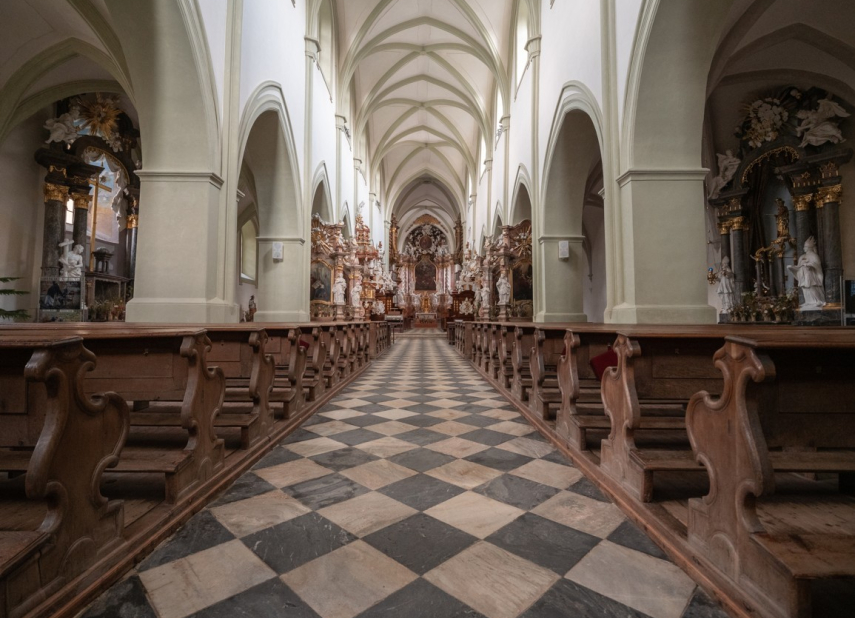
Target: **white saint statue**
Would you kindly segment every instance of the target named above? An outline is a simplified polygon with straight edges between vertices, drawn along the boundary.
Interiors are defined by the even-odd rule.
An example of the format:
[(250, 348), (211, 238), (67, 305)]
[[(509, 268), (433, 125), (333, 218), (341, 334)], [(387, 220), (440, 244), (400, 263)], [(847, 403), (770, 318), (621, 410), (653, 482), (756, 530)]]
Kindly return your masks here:
[(800, 256), (796, 265), (791, 265), (787, 267), (794, 276), (804, 297), (804, 303), (800, 306), (800, 310), (818, 310), (825, 306), (824, 279), (820, 258), (816, 251), (816, 242), (813, 236), (806, 240), (804, 247), (804, 253)]
[(719, 276), (719, 284), (717, 289), (717, 293), (721, 299), (722, 307), (722, 312), (727, 313), (731, 311), (735, 306), (734, 274), (730, 266), (730, 260), (729, 256), (723, 256)]
[(84, 250), (82, 246), (78, 244), (73, 246), (73, 249), (69, 250), (74, 241), (66, 240), (58, 245), (63, 249), (63, 253), (59, 260), (61, 267), (60, 277), (64, 279), (71, 279), (78, 280), (81, 278), (83, 270), (83, 260), (82, 255)]
[(363, 288), (359, 279), (354, 279), (353, 285), (351, 289), (351, 305), (354, 307), (361, 307), (361, 293)]
[(341, 273), (338, 273), (333, 286), (334, 302), (335, 305), (346, 305), (346, 292), (347, 284)]
[(836, 117), (847, 117), (851, 115), (829, 97), (819, 101), (817, 110), (812, 111), (802, 110), (797, 113), (797, 117), (802, 119), (802, 123), (796, 128), (796, 134), (802, 136), (803, 140), (800, 146), (804, 147), (809, 144), (815, 146), (819, 146), (827, 142), (838, 144), (844, 141), (841, 131), (838, 126), (837, 122), (830, 120)]
[(487, 308), (489, 307), (490, 303), (490, 290), (485, 280), (482, 285), (480, 292), (481, 300), (481, 306)]
[(498, 295), (498, 305), (508, 305), (510, 302), (511, 286), (506, 273), (502, 272), (499, 279), (496, 284)]
[(727, 150), (725, 154), (717, 154), (719, 175), (712, 180), (710, 192), (708, 198), (713, 199), (718, 197), (722, 189), (730, 182), (741, 162), (742, 161), (734, 156), (731, 150)]

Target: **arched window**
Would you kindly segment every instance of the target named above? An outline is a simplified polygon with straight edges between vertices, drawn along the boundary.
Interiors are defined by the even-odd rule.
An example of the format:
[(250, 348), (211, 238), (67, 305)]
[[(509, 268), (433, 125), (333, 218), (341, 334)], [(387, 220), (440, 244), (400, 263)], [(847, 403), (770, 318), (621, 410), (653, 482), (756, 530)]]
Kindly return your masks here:
[(241, 277), (240, 281), (255, 284), (257, 279), (257, 240), (258, 230), (254, 219), (249, 219), (242, 225), (240, 233)]
[(334, 30), (332, 10), (330, 0), (323, 0), (319, 9), (318, 20), (318, 40), (320, 49), (318, 63), (330, 91), (332, 92), (334, 81), (335, 53)]
[(516, 28), (515, 55), (516, 81), (517, 86), (519, 86), (528, 63), (529, 55), (526, 48), (529, 38), (529, 27), (530, 13), (527, 0), (519, 0), (518, 5)]

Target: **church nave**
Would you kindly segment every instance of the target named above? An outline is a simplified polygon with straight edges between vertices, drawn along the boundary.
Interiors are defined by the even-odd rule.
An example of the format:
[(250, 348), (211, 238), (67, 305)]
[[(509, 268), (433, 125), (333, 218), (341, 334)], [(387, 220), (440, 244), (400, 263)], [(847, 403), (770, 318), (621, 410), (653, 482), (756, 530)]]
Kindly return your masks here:
[(283, 441), (205, 510), (199, 513), (83, 613), (83, 618), (132, 617), (136, 618), (231, 617), (345, 618), (362, 617), (438, 618), (479, 617), (723, 618), (725, 614), (588, 480), (534, 430), (502, 396), (441, 338), (424, 331), (417, 335), (404, 335), (357, 379)]

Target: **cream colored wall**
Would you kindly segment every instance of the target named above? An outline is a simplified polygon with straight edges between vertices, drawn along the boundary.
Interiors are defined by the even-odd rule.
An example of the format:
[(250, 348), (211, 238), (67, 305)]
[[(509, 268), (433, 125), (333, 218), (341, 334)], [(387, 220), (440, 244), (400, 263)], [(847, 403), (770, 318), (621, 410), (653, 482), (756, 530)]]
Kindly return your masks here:
[(27, 296), (0, 296), (0, 306), (4, 309), (25, 309), (34, 317), (38, 304), (38, 283), (41, 263), (42, 241), (42, 229), (44, 218), (43, 194), (41, 188), (45, 170), (34, 161), (33, 153), (44, 140), (43, 124), (49, 117), (49, 111), (42, 111), (14, 128), (0, 145), (0, 184), (3, 188), (0, 198), (0, 277), (22, 277), (20, 281), (0, 286), (31, 291)]

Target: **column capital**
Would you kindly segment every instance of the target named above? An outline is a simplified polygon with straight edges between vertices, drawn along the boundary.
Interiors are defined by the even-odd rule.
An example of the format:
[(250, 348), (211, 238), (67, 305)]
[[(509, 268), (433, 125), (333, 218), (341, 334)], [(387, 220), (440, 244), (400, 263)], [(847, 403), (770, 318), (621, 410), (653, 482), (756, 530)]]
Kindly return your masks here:
[(44, 197), (45, 201), (58, 201), (64, 204), (67, 200), (69, 195), (69, 190), (67, 186), (46, 182), (44, 186)]
[(739, 216), (731, 219), (731, 230), (736, 231), (742, 231), (748, 229), (749, 225), (745, 217)]
[(127, 221), (126, 228), (130, 230), (138, 228), (138, 214), (129, 214), (127, 217)]
[(841, 202), (842, 198), (842, 185), (840, 184), (819, 188), (816, 195), (816, 205), (818, 209), (828, 203)]
[(525, 45), (525, 48), (529, 55), (529, 60), (530, 60), (540, 55), (541, 49), (541, 44), (542, 36), (536, 36), (529, 39)]
[(304, 37), (305, 45), (305, 50), (306, 56), (312, 60), (313, 62), (317, 62), (318, 58), (318, 55), (321, 50), (319, 41), (311, 37)]
[(88, 211), (91, 203), (91, 197), (88, 193), (76, 192), (71, 193), (71, 197), (73, 200), (75, 208)]
[(793, 200), (794, 208), (796, 212), (801, 212), (809, 210), (811, 201), (813, 200), (813, 195), (809, 193), (807, 194), (797, 195), (793, 196)]
[(719, 224), (718, 228), (720, 235), (728, 235), (732, 226), (732, 220), (727, 220)]

